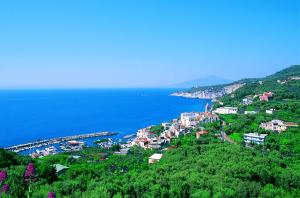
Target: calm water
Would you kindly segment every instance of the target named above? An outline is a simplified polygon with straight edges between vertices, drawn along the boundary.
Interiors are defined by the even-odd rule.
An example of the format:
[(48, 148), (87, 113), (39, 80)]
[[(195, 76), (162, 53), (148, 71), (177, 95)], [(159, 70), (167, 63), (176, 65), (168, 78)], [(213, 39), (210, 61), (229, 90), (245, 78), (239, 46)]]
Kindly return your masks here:
[(95, 89), (93, 90), (20, 90), (0, 91), (0, 147), (5, 147), (35, 140), (41, 139), (102, 131), (114, 131), (119, 132), (122, 136), (128, 134), (136, 133), (137, 129), (170, 120), (173, 118), (179, 117), (181, 112), (188, 111), (204, 111), (204, 106), (210, 100), (204, 100), (190, 99), (168, 96), (175, 90), (167, 89)]

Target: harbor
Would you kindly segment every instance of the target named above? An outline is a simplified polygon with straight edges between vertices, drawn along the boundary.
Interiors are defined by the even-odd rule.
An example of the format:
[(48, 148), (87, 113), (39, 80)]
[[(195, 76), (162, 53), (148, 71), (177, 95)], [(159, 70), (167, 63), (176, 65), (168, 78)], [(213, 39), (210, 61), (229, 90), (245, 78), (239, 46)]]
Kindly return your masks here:
[(110, 136), (118, 134), (117, 132), (97, 132), (95, 133), (83, 134), (70, 136), (60, 137), (42, 140), (39, 140), (23, 144), (13, 146), (5, 148), (7, 150), (17, 152), (17, 153), (22, 151), (51, 145), (56, 144), (60, 144), (68, 141), (84, 139), (98, 137), (106, 136)]

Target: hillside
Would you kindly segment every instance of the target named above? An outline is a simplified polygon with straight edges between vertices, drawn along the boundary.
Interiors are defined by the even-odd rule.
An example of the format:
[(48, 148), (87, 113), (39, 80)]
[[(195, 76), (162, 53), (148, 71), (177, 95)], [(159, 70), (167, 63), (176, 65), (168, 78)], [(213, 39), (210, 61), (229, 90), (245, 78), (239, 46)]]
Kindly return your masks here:
[(299, 78), (300, 74), (300, 65), (294, 65), (292, 66), (291, 66), (278, 72), (277, 72), (274, 74), (266, 77), (265, 80), (281, 80), (288, 79), (290, 77), (294, 77), (298, 76)]
[(192, 80), (179, 83), (173, 84), (167, 87), (182, 88), (187, 88), (185, 89), (192, 87), (207, 86), (211, 86), (221, 84), (227, 84), (232, 82), (232, 80), (225, 79), (215, 76), (207, 76), (209, 77), (205, 77)]
[(289, 67), (264, 78), (252, 78), (242, 79), (231, 83), (208, 86), (201, 86), (193, 87), (189, 89), (183, 91), (179, 91), (171, 95), (178, 96), (180, 96), (192, 98), (207, 98), (214, 99), (230, 94), (236, 90), (237, 89), (233, 89), (230, 87), (235, 87), (239, 88), (243, 86), (244, 85), (247, 85), (246, 90), (251, 89), (248, 84), (252, 85), (252, 83), (258, 83), (259, 81), (263, 81), (268, 84), (274, 82), (278, 80), (290, 80), (289, 78), (300, 76), (300, 65), (294, 65)]
[[(113, 154), (115, 148), (108, 150), (97, 148), (88, 148), (78, 152), (70, 153), (64, 153), (39, 159), (31, 159), (27, 157), (22, 157), (0, 149), (0, 170), (7, 171), (8, 178), (2, 181), (11, 187), (5, 196), (12, 197), (24, 197), (29, 194), (33, 197), (45, 197), (50, 191), (56, 193), (57, 197), (84, 197), (88, 198), (107, 197), (227, 197), (300, 197), (300, 127), (290, 127), (282, 133), (267, 131), (259, 127), (260, 123), (278, 119), (288, 122), (294, 122), (300, 124), (300, 81), (292, 77), (300, 76), (300, 66), (292, 66), (273, 75), (259, 79), (241, 80), (244, 85), (230, 94), (219, 98), (214, 104), (214, 108), (222, 106), (233, 106), (238, 107), (240, 113), (232, 115), (220, 115), (222, 120), (211, 123), (203, 123), (190, 130), (188, 134), (173, 140), (168, 146), (169, 150), (145, 150), (138, 147), (131, 148), (129, 154), (123, 156)], [(243, 135), (250, 132), (255, 132), (267, 134), (264, 144), (248, 146), (243, 143)], [(24, 181), (24, 174), (27, 165), (32, 160), (36, 169), (31, 181)], [(157, 163), (148, 165), (148, 157), (154, 153), (163, 153), (163, 158)], [(70, 168), (64, 173), (57, 175), (51, 166), (58, 163)], [(273, 93), (273, 98), (268, 101), (260, 101), (256, 96), (266, 91)], [(196, 140), (195, 133), (203, 126), (209, 133)], [(240, 102), (247, 96), (253, 96), (254, 100), (251, 104), (245, 105)], [(226, 133), (235, 143), (228, 143), (220, 138), (222, 132)], [(258, 112), (255, 114), (244, 114), (245, 110)], [(275, 109), (274, 113), (270, 114), (265, 113), (269, 109)], [(73, 155), (80, 156), (76, 160)]]

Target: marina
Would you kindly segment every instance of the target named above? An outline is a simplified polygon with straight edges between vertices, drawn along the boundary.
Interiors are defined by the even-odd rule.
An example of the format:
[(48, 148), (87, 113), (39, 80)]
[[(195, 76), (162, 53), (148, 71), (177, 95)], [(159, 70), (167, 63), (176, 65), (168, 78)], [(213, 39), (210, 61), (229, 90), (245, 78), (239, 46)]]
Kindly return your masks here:
[(33, 142), (17, 145), (5, 148), (7, 150), (17, 152), (17, 153), (22, 151), (32, 149), (55, 144), (58, 144), (69, 141), (83, 139), (97, 137), (105, 136), (109, 136), (119, 134), (115, 132), (97, 132), (95, 133), (84, 134), (69, 136), (61, 137), (49, 139), (33, 141)]

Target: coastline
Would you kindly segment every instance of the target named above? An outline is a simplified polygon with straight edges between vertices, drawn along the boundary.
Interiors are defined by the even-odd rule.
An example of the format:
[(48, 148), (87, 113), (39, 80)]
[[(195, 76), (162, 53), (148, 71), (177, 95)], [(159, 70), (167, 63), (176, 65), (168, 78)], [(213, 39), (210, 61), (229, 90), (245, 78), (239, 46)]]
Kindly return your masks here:
[(206, 99), (210, 99), (212, 100), (223, 97), (224, 96), (232, 93), (236, 90), (244, 86), (244, 83), (233, 83), (235, 84), (225, 85), (213, 86), (199, 87), (193, 88), (189, 90), (184, 91), (180, 91), (172, 93), (171, 96), (181, 97), (188, 98)]

